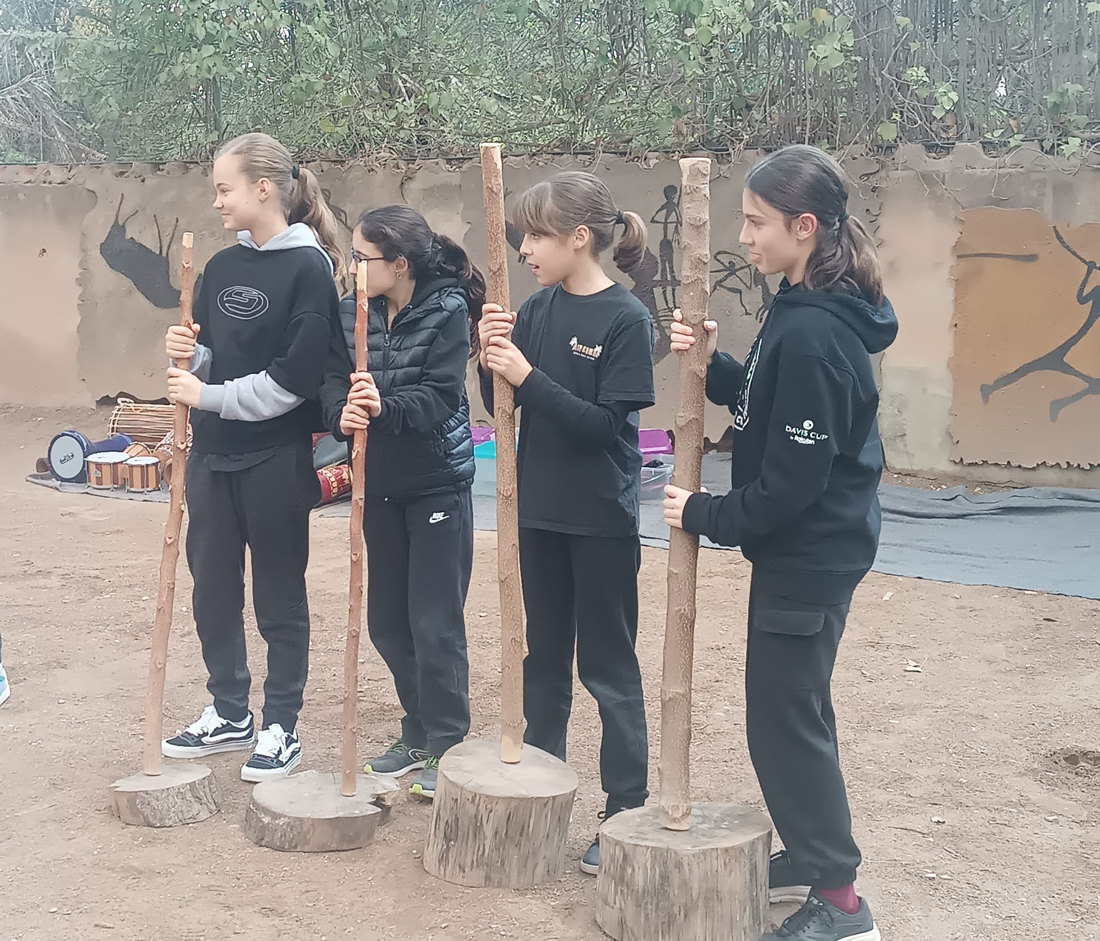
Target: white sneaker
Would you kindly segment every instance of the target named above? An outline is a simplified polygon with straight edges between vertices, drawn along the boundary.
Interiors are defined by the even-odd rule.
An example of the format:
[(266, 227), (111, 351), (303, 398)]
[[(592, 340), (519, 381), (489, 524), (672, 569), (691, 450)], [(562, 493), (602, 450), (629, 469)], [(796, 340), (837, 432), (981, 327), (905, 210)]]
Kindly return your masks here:
[(162, 755), (172, 758), (191, 759), (219, 753), (252, 748), (255, 738), (253, 717), (251, 713), (241, 722), (233, 722), (220, 716), (214, 706), (207, 706), (198, 720), (172, 738), (162, 742)]
[(287, 732), (277, 723), (262, 730), (258, 735), (255, 750), (250, 760), (242, 767), (241, 776), (242, 781), (255, 783), (287, 776), (301, 763), (301, 744), (296, 734)]
[(10, 698), (11, 688), (5, 670), (1, 662), (0, 665), (0, 706)]

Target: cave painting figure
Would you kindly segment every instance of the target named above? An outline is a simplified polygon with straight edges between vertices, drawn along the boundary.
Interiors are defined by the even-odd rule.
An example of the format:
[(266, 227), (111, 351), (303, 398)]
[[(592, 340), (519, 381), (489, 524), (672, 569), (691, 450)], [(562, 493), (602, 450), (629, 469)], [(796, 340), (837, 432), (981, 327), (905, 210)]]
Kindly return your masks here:
[[(713, 254), (713, 260), (719, 267), (710, 273), (719, 277), (712, 290), (725, 290), (736, 296), (745, 316), (753, 316), (758, 322), (762, 322), (774, 298), (766, 278), (751, 262), (747, 261), (737, 252), (726, 250), (719, 250)], [(761, 293), (761, 303), (751, 309), (745, 300), (744, 291), (758, 289)]]
[(661, 287), (665, 311), (673, 311), (678, 305), (677, 292), (680, 282), (676, 275), (675, 256), (675, 244), (680, 241), (682, 217), (679, 206), (679, 190), (674, 184), (664, 187), (665, 201), (652, 217), (649, 223), (662, 225), (662, 236), (659, 246), (659, 277), (654, 284)]
[(1063, 409), (1091, 395), (1100, 395), (1100, 377), (1089, 376), (1067, 363), (1066, 357), (1096, 325), (1100, 318), (1100, 282), (1089, 289), (1098, 266), (1097, 262), (1085, 259), (1069, 245), (1055, 226), (1054, 233), (1062, 247), (1073, 257), (1085, 266), (1085, 273), (1077, 292), (1077, 302), (1082, 306), (1088, 306), (1089, 311), (1082, 326), (1072, 335), (1052, 350), (988, 384), (983, 384), (981, 388), (982, 400), (987, 404), (994, 393), (1018, 382), (1031, 374), (1042, 372), (1052, 372), (1074, 377), (1085, 383), (1084, 387), (1073, 395), (1053, 400), (1050, 404), (1051, 421), (1055, 423)]

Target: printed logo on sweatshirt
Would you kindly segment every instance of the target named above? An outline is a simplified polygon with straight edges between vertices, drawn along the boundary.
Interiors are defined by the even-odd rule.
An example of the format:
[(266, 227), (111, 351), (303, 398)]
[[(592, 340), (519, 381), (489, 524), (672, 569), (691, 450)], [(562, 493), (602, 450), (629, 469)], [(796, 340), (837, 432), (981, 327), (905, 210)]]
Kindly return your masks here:
[(578, 339), (575, 335), (569, 342), (570, 348), (574, 354), (590, 360), (596, 360), (601, 356), (603, 349), (602, 345), (591, 347), (578, 343)]
[(786, 431), (792, 441), (801, 445), (807, 445), (811, 446), (820, 441), (828, 440), (829, 435), (815, 431), (815, 423), (811, 420), (807, 419), (797, 426), (786, 425)]
[(217, 303), (221, 312), (230, 317), (242, 320), (250, 320), (258, 317), (265, 313), (270, 306), (268, 297), (257, 289), (246, 286), (235, 286), (224, 289), (219, 295)]

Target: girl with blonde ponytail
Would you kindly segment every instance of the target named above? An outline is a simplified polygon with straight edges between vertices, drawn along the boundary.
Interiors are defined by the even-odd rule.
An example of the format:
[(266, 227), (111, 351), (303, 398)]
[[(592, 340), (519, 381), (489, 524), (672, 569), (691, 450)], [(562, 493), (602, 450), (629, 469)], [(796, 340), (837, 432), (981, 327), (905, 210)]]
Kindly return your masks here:
[[(519, 444), (519, 508), (521, 569), (527, 617), (527, 655), (524, 680), (526, 741), (563, 759), (572, 699), (574, 649), (580, 679), (598, 702), (603, 729), (600, 764), (602, 786), (607, 796), (602, 818), (644, 804), (647, 797), (647, 733), (641, 678), (637, 657), (640, 475), (639, 410), (654, 404), (653, 323), (645, 305), (605, 273), (599, 257), (614, 245), (613, 259), (622, 271), (635, 267), (646, 249), (646, 225), (638, 214), (618, 209), (604, 182), (589, 172), (563, 172), (527, 190), (516, 203), (513, 220), (525, 236), (520, 250), (542, 289), (526, 301), (517, 314), (486, 304), (479, 327), (482, 393), (487, 409), (493, 410), (492, 375), (501, 374), (513, 385), (522, 416)], [(601, 847), (597, 838), (580, 861), (582, 872), (597, 873)]]
[[(193, 724), (162, 744), (165, 756), (188, 759), (230, 750), (253, 750), (240, 775), (252, 783), (289, 774), (302, 760), (296, 728), (308, 670), (309, 622), (305, 575), (308, 558), (308, 514), (321, 495), (312, 464), (311, 438), (329, 341), (336, 326), (339, 300), (335, 282), (344, 268), (333, 218), (312, 172), (297, 166), (284, 146), (266, 134), (245, 134), (220, 147), (213, 164), (214, 204), (226, 229), (237, 233), (238, 244), (219, 252), (207, 264), (196, 294), (193, 328), (171, 327), (165, 342), (169, 359), (190, 361), (188, 371), (173, 366), (168, 372), (169, 399), (191, 407), (194, 436), (187, 472), (188, 533), (187, 556), (194, 580), (193, 609), (213, 701)], [(268, 648), (263, 717), (258, 734), (249, 705), (250, 684), (243, 622), (245, 549), (250, 550), (256, 621)]]

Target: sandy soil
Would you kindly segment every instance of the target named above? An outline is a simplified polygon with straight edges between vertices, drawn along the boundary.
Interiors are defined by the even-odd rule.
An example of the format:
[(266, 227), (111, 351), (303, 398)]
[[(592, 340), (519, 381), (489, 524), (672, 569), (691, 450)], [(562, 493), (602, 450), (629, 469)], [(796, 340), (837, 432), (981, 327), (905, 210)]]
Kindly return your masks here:
[[(68, 427), (101, 430), (107, 414), (0, 409), (0, 599), (4, 653), (14, 690), (0, 721), (0, 941), (285, 939), (439, 941), (494, 938), (595, 941), (594, 880), (572, 870), (557, 883), (529, 891), (463, 890), (427, 877), (419, 860), (431, 807), (404, 799), (370, 849), (342, 855), (292, 857), (254, 847), (239, 831), (249, 791), (238, 779), (239, 755), (213, 758), (225, 798), (223, 813), (199, 825), (165, 832), (126, 828), (106, 814), (105, 785), (139, 769), (142, 708), (164, 506), (59, 494), (22, 481), (55, 432)], [(835, 696), (858, 839), (866, 856), (860, 883), (890, 941), (1100, 938), (1097, 888), (1100, 884), (1100, 602), (875, 575), (860, 588), (838, 664)], [(737, 553), (711, 551), (701, 557), (693, 776), (698, 798), (761, 804), (744, 743), (741, 675), (749, 567)], [(346, 527), (341, 520), (315, 520), (310, 578), (313, 625), (311, 677), (301, 727), (307, 768), (336, 769), (346, 604)], [(478, 534), (469, 611), (474, 734), (492, 735), (496, 713), (497, 626), (493, 534)], [(204, 674), (188, 610), (190, 581), (182, 566), (165, 704), (167, 729), (183, 726), (205, 705)], [(577, 698), (570, 761), (582, 778), (569, 848), (578, 857), (588, 845), (602, 801), (596, 774), (598, 724), (592, 702), (582, 689)], [(644, 555), (641, 641), (654, 762), (658, 748), (659, 662), (664, 615), (665, 553), (647, 548)], [(399, 711), (383, 664), (365, 644), (360, 699), (363, 754), (387, 744), (398, 728)], [(254, 675), (262, 679), (262, 644), (250, 625)]]

